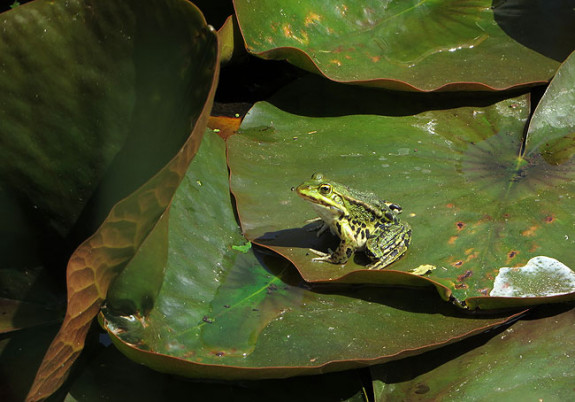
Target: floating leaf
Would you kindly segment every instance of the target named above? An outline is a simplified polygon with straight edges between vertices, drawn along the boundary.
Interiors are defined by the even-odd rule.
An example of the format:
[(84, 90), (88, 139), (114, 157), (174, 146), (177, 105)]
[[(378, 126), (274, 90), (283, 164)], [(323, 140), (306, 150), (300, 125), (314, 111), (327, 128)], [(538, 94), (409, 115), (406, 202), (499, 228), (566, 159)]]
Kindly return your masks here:
[(304, 374), (322, 373), (374, 364), (442, 345), (506, 322), (509, 317), (503, 315), (471, 319), (450, 305), (434, 299), (433, 293), (396, 289), (363, 288), (347, 291), (315, 292), (304, 286), (295, 269), (284, 260), (259, 254), (251, 250), (245, 254), (232, 249), (242, 241), (230, 200), (223, 140), (214, 134), (207, 134), (175, 197), (169, 215), (165, 215), (111, 287), (100, 319), (119, 349), (131, 359), (163, 372), (198, 378), (241, 379), (280, 378)]
[(460, 89), (497, 90), (549, 81), (559, 65), (573, 49), (573, 39), (575, 32), (575, 15), (572, 2), (493, 2), (489, 0), (412, 1), (396, 0), (382, 2), (377, 0), (345, 2), (331, 0), (303, 3), (297, 0), (267, 1), (258, 3), (257, 7), (249, 0), (234, 0), (236, 13), (248, 50), (261, 57), (269, 59), (285, 59), (299, 67), (322, 74), (332, 80), (394, 89), (427, 91)]
[(66, 400), (75, 401), (92, 397), (115, 401), (130, 395), (130, 399), (142, 402), (156, 402), (160, 400), (188, 400), (192, 394), (194, 399), (218, 401), (251, 402), (268, 401), (291, 402), (296, 400), (302, 402), (334, 401), (365, 402), (361, 378), (358, 372), (351, 371), (315, 376), (298, 377), (290, 379), (235, 382), (191, 381), (170, 375), (158, 373), (146, 367), (131, 361), (124, 356), (113, 346), (105, 348), (99, 346), (97, 357), (84, 364), (81, 374), (73, 379)]
[(376, 401), (421, 400), (475, 401), (480, 400), (568, 400), (572, 399), (575, 367), (575, 361), (572, 356), (575, 345), (573, 330), (575, 323), (575, 310), (567, 306), (558, 310), (557, 306), (545, 309), (539, 309), (528, 319), (519, 321), (503, 331), (499, 331), (483, 345), (468, 351), (466, 344), (459, 344), (457, 348), (448, 347), (419, 356), (372, 368)]
[[(575, 238), (572, 225), (574, 164), (571, 158), (571, 134), (575, 128), (573, 104), (575, 58), (570, 58), (563, 66), (535, 112), (526, 139), (524, 134), (530, 106), (528, 96), (509, 98), (489, 105), (441, 109), (441, 103), (426, 111), (411, 115), (403, 110), (420, 108), (416, 101), (406, 106), (396, 95), (357, 90), (348, 94), (354, 115), (345, 115), (343, 106), (338, 106), (343, 116), (316, 118), (292, 114), (264, 102), (255, 105), (245, 118), (238, 134), (227, 140), (232, 189), (237, 201), (239, 217), (246, 237), (253, 242), (275, 250), (295, 263), (305, 280), (312, 282), (371, 283), (413, 285), (434, 284), (444, 299), (454, 298), (468, 307), (498, 308), (569, 299), (575, 296), (572, 289), (564, 288), (561, 296), (542, 298), (488, 298), (501, 267), (522, 267), (535, 257), (554, 258), (572, 269), (575, 265), (572, 249)], [(402, 217), (413, 229), (412, 243), (405, 256), (382, 272), (365, 271), (365, 259), (357, 258), (343, 266), (313, 261), (307, 249), (325, 250), (337, 246), (338, 240), (328, 234), (318, 238), (303, 225), (314, 216), (313, 210), (289, 190), (318, 171), (335, 181), (360, 190), (371, 191), (383, 198), (403, 206)], [(301, 98), (316, 98), (320, 117), (332, 98), (328, 85), (308, 83), (308, 92), (288, 90), (273, 102), (297, 108)], [(438, 267), (425, 276), (416, 277), (408, 272), (422, 265)], [(368, 110), (374, 110), (374, 105), (386, 105), (380, 115), (358, 114), (362, 104)], [(545, 283), (535, 283), (539, 296), (547, 292)], [(307, 115), (313, 115), (314, 108), (308, 108)]]
[[(143, 5), (139, 1), (77, 0), (57, 2), (39, 0), (0, 15), (0, 49), (3, 55), (0, 77), (3, 99), (0, 109), (0, 144), (2, 197), (18, 214), (33, 221), (19, 240), (31, 239), (41, 245), (42, 236), (34, 237), (33, 227), (49, 239), (51, 235), (62, 239), (61, 248), (75, 246), (95, 230), (109, 214), (97, 233), (82, 244), (71, 257), (68, 267), (68, 309), (62, 328), (48, 351), (29, 396), (33, 400), (47, 397), (63, 382), (71, 365), (82, 349), (86, 333), (106, 294), (109, 283), (130, 259), (168, 205), (174, 192), (199, 144), (211, 107), (218, 70), (216, 37), (194, 5), (182, 0), (152, 0)], [(10, 254), (22, 267), (27, 257)], [(37, 263), (36, 243), (31, 243), (31, 253)], [(20, 244), (18, 251), (28, 246)]]

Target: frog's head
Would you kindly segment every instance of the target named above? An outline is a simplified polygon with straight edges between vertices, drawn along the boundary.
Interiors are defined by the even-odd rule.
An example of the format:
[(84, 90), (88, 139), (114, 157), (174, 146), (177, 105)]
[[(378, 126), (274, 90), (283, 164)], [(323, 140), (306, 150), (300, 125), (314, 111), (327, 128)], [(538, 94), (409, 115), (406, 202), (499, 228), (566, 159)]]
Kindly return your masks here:
[(345, 215), (347, 211), (345, 200), (342, 196), (346, 191), (345, 187), (339, 184), (325, 178), (322, 173), (314, 173), (309, 181), (308, 180), (299, 185), (296, 189), (297, 194), (305, 200), (310, 202), (317, 206), (321, 207), (324, 211), (324, 213), (329, 213), (335, 215)]

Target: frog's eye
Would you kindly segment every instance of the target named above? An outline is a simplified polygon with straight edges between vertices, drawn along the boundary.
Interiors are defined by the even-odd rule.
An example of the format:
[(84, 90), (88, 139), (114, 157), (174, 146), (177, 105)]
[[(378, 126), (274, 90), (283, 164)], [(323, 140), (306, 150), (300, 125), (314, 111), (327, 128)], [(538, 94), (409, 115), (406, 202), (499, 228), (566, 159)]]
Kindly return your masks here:
[(324, 195), (326, 195), (330, 193), (331, 191), (331, 186), (328, 184), (322, 184), (319, 188), (320, 193)]

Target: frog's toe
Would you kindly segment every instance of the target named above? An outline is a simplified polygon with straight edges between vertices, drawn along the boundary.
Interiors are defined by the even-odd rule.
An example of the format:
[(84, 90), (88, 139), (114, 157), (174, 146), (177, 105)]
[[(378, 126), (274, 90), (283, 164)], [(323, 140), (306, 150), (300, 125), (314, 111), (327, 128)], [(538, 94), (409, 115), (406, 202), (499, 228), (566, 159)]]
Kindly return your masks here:
[(318, 250), (312, 249), (310, 247), (309, 251), (319, 256), (319, 258), (314, 258), (313, 261), (317, 261), (322, 260), (322, 261), (326, 260), (326, 262), (330, 258), (332, 253), (331, 250), (327, 250), (330, 252), (326, 253)]

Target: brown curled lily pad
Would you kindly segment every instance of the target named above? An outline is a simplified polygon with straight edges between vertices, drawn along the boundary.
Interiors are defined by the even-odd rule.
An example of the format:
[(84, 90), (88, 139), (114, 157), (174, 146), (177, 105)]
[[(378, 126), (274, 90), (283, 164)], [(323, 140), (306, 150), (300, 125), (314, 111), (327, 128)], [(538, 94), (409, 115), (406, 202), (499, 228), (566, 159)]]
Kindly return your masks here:
[(339, 1), (303, 2), (297, 0), (265, 1), (235, 0), (236, 13), (248, 51), (266, 59), (284, 59), (300, 67), (323, 75), (331, 80), (394, 89), (423, 91), (444, 90), (498, 90), (548, 81), (573, 48), (572, 40), (575, 28), (575, 16), (571, 3), (537, 1), (527, 2), (493, 2), (489, 0), (410, 1), (396, 0), (382, 2), (377, 0), (343, 2)]
[(304, 374), (316, 374), (364, 366), (419, 353), (507, 322), (513, 316), (472, 317), (435, 297), (434, 293), (399, 289), (368, 288), (312, 291), (301, 279), (294, 267), (283, 259), (245, 248), (245, 241), (236, 222), (230, 195), (223, 139), (212, 133), (207, 133), (197, 154), (176, 194), (168, 215), (164, 215), (137, 254), (111, 286), (100, 320), (119, 349), (131, 359), (160, 371), (196, 378), (243, 379), (282, 378)]
[[(151, 0), (143, 4), (137, 1), (88, 0), (50, 1), (38, 0), (1, 14), (0, 50), (2, 54), (0, 117), (0, 192), (1, 218), (9, 217), (8, 224), (14, 224), (14, 237), (4, 223), (0, 234), (11, 239), (8, 243), (2, 241), (2, 267), (44, 266), (47, 272), (60, 272), (67, 266), (68, 305), (62, 326), (47, 352), (28, 397), (31, 401), (46, 398), (64, 382), (73, 363), (82, 350), (86, 335), (106, 295), (109, 283), (131, 258), (165, 210), (200, 143), (212, 103), (218, 74), (218, 48), (216, 35), (195, 6), (184, 0)], [(27, 306), (20, 303), (19, 312), (24, 312)]]
[[(279, 252), (297, 266), (305, 280), (312, 282), (367, 283), (414, 285), (434, 284), (444, 299), (452, 298), (469, 308), (496, 308), (565, 300), (575, 298), (573, 243), (575, 239), (573, 224), (575, 167), (573, 156), (575, 58), (570, 58), (562, 67), (538, 106), (528, 126), (530, 103), (527, 95), (492, 102), (486, 106), (478, 105), (444, 109), (440, 97), (407, 98), (408, 105), (396, 93), (385, 94), (358, 89), (347, 93), (351, 115), (340, 104), (338, 117), (323, 117), (331, 99), (342, 100), (333, 85), (304, 83), (309, 92), (290, 98), (296, 91), (286, 91), (285, 97), (279, 95), (273, 102), (295, 112), (290, 113), (266, 102), (256, 104), (246, 117), (238, 134), (230, 138), (228, 151), (232, 190), (237, 200), (239, 217), (246, 236), (251, 241)], [(359, 258), (340, 265), (312, 261), (309, 248), (325, 251), (339, 243), (329, 232), (318, 238), (304, 223), (315, 216), (313, 210), (290, 190), (318, 171), (338, 182), (376, 194), (403, 207), (402, 217), (413, 229), (412, 242), (405, 256), (382, 271), (369, 271)], [(513, 282), (497, 276), (508, 272), (507, 267), (520, 274)], [(430, 101), (434, 108), (410, 115), (406, 110), (426, 110), (417, 99)], [(428, 265), (432, 271), (422, 276), (411, 275), (411, 271)], [(362, 104), (368, 112), (380, 114), (359, 114)], [(310, 116), (317, 112), (317, 117), (297, 115), (303, 110)], [(514, 285), (515, 292), (500, 292)], [(313, 99), (322, 105), (313, 110)]]

